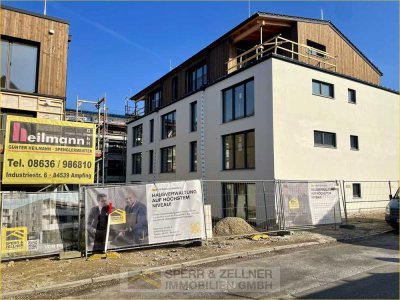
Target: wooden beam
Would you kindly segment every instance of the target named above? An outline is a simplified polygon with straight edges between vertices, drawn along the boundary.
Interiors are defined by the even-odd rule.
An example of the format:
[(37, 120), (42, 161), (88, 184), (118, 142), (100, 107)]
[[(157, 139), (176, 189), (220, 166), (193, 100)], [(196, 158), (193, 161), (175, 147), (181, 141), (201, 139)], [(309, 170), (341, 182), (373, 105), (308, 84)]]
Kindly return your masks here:
[(270, 21), (266, 22), (265, 21), (265, 25), (273, 26), (286, 27), (292, 27), (292, 25), (287, 23), (275, 22), (268, 22)]
[(260, 28), (260, 26), (263, 26), (265, 22), (263, 21), (261, 22), (256, 24), (250, 28), (245, 31), (234, 38), (233, 39), (233, 43), (235, 43), (241, 40)]

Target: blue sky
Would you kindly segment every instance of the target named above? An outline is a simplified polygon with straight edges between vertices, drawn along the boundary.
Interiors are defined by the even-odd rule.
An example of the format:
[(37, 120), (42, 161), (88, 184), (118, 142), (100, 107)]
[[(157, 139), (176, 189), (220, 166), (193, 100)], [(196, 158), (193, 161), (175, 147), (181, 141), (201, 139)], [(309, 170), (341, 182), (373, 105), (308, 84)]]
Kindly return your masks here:
[[(175, 67), (248, 17), (248, 2), (71, 2), (61, 2), (47, 1), (47, 15), (69, 20), (72, 37), (69, 50), (67, 93), (67, 107), (74, 107), (76, 96), (85, 99), (96, 99), (106, 93), (110, 111), (116, 113), (124, 113), (124, 99), (134, 94), (169, 71), (170, 59)], [(320, 11), (323, 9), (325, 19), (330, 20), (383, 72), (382, 85), (399, 91), (399, 2), (271, 2), (251, 1), (251, 12), (262, 11), (315, 18), (320, 18)], [(15, 1), (2, 1), (3, 4), (42, 13), (44, 5), (42, 1), (27, 2)]]

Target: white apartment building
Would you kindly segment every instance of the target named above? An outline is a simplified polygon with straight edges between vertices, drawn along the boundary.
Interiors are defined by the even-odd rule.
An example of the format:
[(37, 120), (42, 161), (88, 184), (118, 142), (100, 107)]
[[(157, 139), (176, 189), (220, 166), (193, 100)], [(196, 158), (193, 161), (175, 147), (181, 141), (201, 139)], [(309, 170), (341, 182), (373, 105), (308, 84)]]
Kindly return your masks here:
[(346, 180), (359, 182), (350, 187), (354, 197), (361, 197), (363, 185), (362, 181), (399, 180), (400, 175), (399, 152), (400, 148), (399, 119), (400, 105), (398, 92), (380, 86), (381, 72), (331, 22), (318, 20), (262, 13), (257, 13), (151, 85), (130, 98), (136, 102), (144, 101), (145, 115), (128, 123), (126, 182), (139, 182), (200, 179), (232, 181), (232, 184), (222, 183), (218, 194), (225, 198), (213, 202), (227, 210), (226, 203), (238, 203), (237, 199), (226, 199), (231, 189), (235, 190), (235, 194), (244, 194), (245, 209), (257, 206), (260, 196), (256, 196), (255, 187), (251, 182), (237, 186), (234, 180)]

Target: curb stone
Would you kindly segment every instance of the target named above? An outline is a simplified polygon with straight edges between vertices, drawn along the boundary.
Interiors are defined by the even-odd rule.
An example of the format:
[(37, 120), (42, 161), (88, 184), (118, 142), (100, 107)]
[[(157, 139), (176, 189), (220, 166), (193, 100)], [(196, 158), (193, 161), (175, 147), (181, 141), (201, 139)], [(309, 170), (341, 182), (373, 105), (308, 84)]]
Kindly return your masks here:
[(245, 251), (232, 254), (221, 255), (219, 256), (201, 259), (175, 264), (138, 270), (125, 272), (86, 279), (48, 286), (26, 290), (7, 292), (2, 294), (2, 298), (7, 298), (20, 296), (30, 294), (44, 292), (51, 290), (55, 290), (85, 285), (86, 284), (98, 283), (111, 280), (120, 279), (128, 276), (132, 276), (140, 274), (144, 272), (153, 272), (171, 270), (184, 268), (186, 267), (199, 265), (207, 263), (221, 261), (235, 258), (239, 258), (281, 250), (297, 248), (330, 243), (337, 242), (354, 240), (372, 237), (378, 235), (394, 231), (392, 230), (386, 230), (381, 232), (376, 233), (365, 236), (345, 238), (339, 239), (333, 238), (332, 241), (320, 240), (316, 242), (308, 242), (271, 247), (249, 251)]

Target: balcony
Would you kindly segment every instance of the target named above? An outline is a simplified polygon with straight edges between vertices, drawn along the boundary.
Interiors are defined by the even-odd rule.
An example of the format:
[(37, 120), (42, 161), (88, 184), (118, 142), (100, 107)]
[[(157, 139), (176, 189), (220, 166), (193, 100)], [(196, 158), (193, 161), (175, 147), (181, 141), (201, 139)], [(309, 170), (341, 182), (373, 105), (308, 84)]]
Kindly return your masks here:
[(269, 39), (261, 44), (256, 45), (250, 49), (231, 59), (227, 63), (227, 72), (228, 74), (238, 70), (254, 62), (271, 53), (278, 54), (316, 66), (328, 70), (336, 71), (336, 57), (328, 53), (306, 45), (300, 44), (291, 40), (283, 38), (280, 34)]

